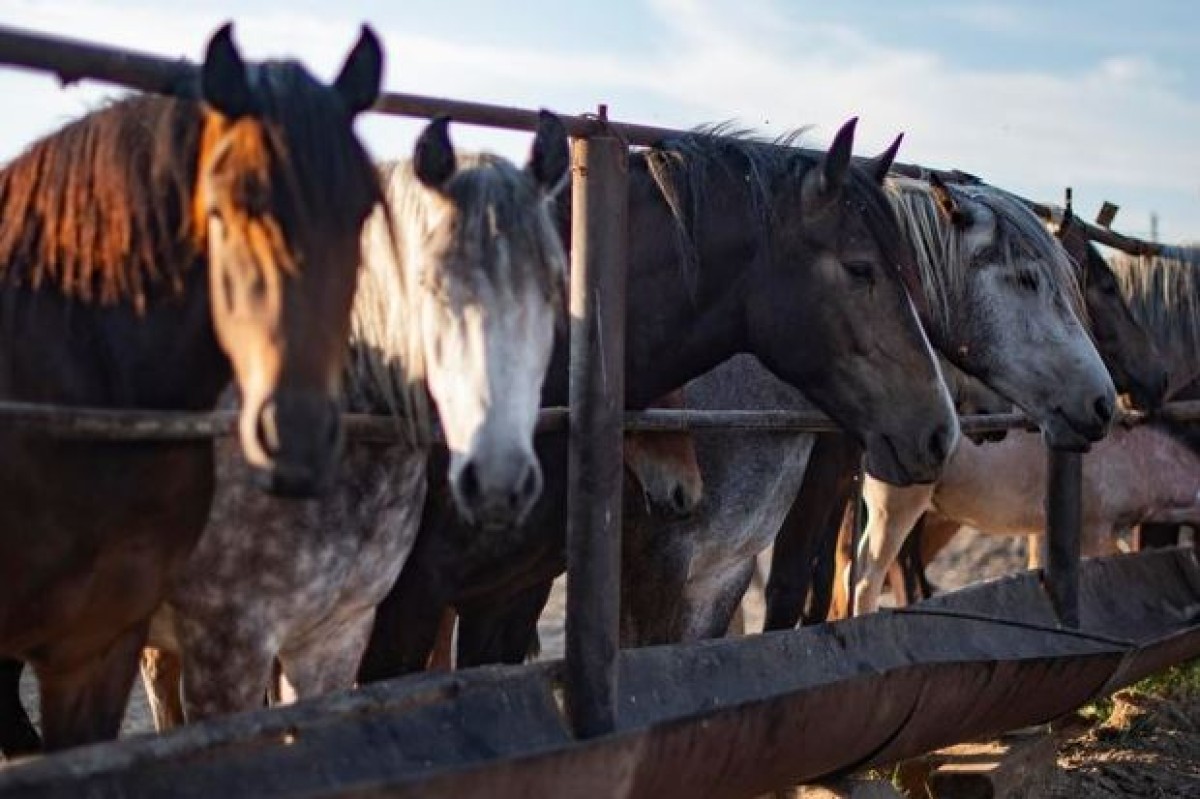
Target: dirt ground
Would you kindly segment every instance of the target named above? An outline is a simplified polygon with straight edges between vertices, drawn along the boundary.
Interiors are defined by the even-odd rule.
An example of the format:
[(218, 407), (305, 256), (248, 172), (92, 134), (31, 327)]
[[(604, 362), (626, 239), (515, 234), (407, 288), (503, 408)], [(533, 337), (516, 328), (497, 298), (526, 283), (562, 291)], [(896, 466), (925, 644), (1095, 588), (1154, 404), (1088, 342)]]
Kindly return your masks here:
[[(1190, 668), (1178, 669), (1168, 678), (1157, 678), (1118, 693), (1111, 701), (1088, 706), (1059, 747), (1058, 768), (1046, 788), (1037, 795), (1058, 799), (1080, 797), (1111, 799), (1118, 797), (1200, 799), (1200, 663), (1193, 663)], [(1025, 544), (1023, 539), (985, 535), (964, 531), (930, 566), (930, 579), (944, 591), (1024, 568)], [(562, 580), (558, 581), (540, 625), (543, 659), (562, 656), (565, 589)], [(152, 730), (152, 723), (139, 680), (122, 730), (125, 735)], [(761, 629), (762, 595), (750, 595), (744, 609), (748, 629)], [(24, 689), (27, 707), (35, 707), (33, 683), (26, 674)]]

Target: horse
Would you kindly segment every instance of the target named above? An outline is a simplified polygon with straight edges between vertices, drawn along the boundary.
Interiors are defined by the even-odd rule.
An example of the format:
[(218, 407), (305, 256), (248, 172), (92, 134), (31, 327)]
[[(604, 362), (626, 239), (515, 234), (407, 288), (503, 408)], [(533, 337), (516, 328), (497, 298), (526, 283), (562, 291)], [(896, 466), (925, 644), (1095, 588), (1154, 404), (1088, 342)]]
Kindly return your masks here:
[[(896, 180), (892, 188), (896, 208), (919, 255), (928, 332), (949, 364), (972, 371), (1030, 410), (1053, 442), (1074, 447), (1080, 438), (1071, 422), (1063, 429), (1060, 406), (1077, 408), (1075, 418), (1094, 421), (1088, 437), (1100, 435), (1112, 411), (1111, 385), (1079, 319), (1083, 314), (1079, 281), (1064, 252), (1030, 211), (999, 190), (961, 189)], [(772, 542), (793, 505), (802, 480), (813, 437), (727, 435), (698, 430), (695, 434), (707, 495), (699, 511), (683, 523), (626, 524), (623, 593), (624, 644), (643, 645), (695, 640), (723, 635), (752, 577), (755, 556)], [(767, 394), (769, 378), (749, 363), (734, 369), (730, 363), (684, 387), (689, 408), (805, 408), (803, 398), (791, 393)], [(1048, 398), (1043, 380), (1048, 373), (1069, 384), (1086, 386), (1082, 395)], [(996, 403), (996, 393), (973, 400)]]
[[(862, 490), (868, 513), (861, 564), (854, 585), (853, 614), (875, 610), (885, 575), (920, 514), (933, 507), (940, 515), (988, 531), (1042, 535), (1045, 528), (1045, 495), (1046, 461), (1044, 447), (1035, 434), (1013, 430), (1003, 442), (980, 445), (962, 441), (940, 482), (926, 486), (897, 488), (866, 476)], [(1115, 530), (1164, 510), (1191, 510), (1200, 496), (1200, 460), (1163, 431), (1150, 428), (1116, 429), (1108, 438), (1094, 445), (1084, 461), (1082, 547), (1085, 555), (1110, 554)], [(1096, 248), (1081, 240), (1075, 247), (1083, 252), (1080, 263), (1088, 320), (1096, 344), (1119, 389), (1130, 394), (1135, 404), (1151, 410), (1160, 404), (1169, 386), (1168, 373), (1150, 335), (1135, 320), (1118, 287), (1117, 279)]]
[[(766, 630), (791, 628), (803, 616), (805, 623), (821, 621), (827, 614), (833, 584), (838, 533), (851, 492), (852, 472), (858, 469), (858, 455), (852, 446), (843, 441), (826, 439), (811, 458), (800, 494), (778, 536), (766, 592)], [(940, 206), (953, 217), (960, 212), (953, 193), (961, 197), (993, 193), (999, 197), (1008, 197), (1008, 217), (1021, 220), (1022, 226), (1034, 237), (1045, 242), (1047, 236), (1042, 224), (1013, 198), (998, 190), (984, 186), (954, 187), (931, 185)], [(1013, 400), (1027, 411), (1031, 409), (983, 372), (976, 372), (970, 363), (962, 363), (966, 371)], [(1036, 293), (1041, 289), (1028, 273), (1016, 272), (1007, 277), (1027, 293)], [(1041, 392), (1052, 401), (1060, 386), (1058, 375), (1046, 374), (1041, 377)], [(1070, 259), (1063, 255), (1063, 248), (1056, 248), (1062, 266), (1060, 274), (1070, 270)], [(1063, 449), (1063, 442), (1045, 434), (1047, 445)], [(911, 217), (911, 229), (929, 215), (928, 211)], [(1013, 319), (1007, 322), (1009, 329), (1020, 330), (1024, 320)], [(1063, 224), (1060, 232), (1066, 236), (1079, 225)], [(1106, 397), (1103, 410), (1111, 417), (1112, 406)], [(1146, 392), (1156, 392), (1159, 387), (1147, 385)], [(811, 587), (813, 601), (805, 610)], [(986, 275), (974, 275), (981, 283)], [(1072, 245), (1073, 251), (1079, 246), (1076, 240)], [(838, 490), (822, 490), (831, 485)]]
[[(958, 436), (957, 421), (903, 282), (911, 276), (912, 262), (880, 184), (900, 143), (862, 166), (851, 161), (855, 120), (840, 129), (828, 153), (815, 154), (721, 130), (693, 133), (629, 155), (629, 246), (625, 362), (625, 405), (636, 410), (741, 351), (754, 353), (780, 378), (800, 388), (866, 446), (868, 460), (887, 477), (902, 483), (932, 479)], [(483, 538), (451, 512), (446, 491), (432, 483), (415, 549), (389, 597), (381, 605), (359, 679), (367, 682), (423, 667), (446, 605), (459, 611), (459, 665), (523, 660), (552, 581), (564, 568), (566, 436), (539, 437), (538, 453), (550, 483), (527, 521), (504, 537)], [(561, 405), (567, 401), (566, 347), (559, 338), (543, 395), (543, 405)], [(559, 230), (569, 237), (569, 208), (564, 204)]]
[[(182, 97), (130, 96), (85, 116), (32, 145), (0, 172), (0, 374), (0, 398), (16, 401), (153, 410), (211, 409), (233, 374), (241, 397), (239, 444), (258, 485), (283, 494), (309, 494), (328, 478), (340, 444), (340, 420), (335, 404), (363, 223), (382, 196), (369, 159), (352, 130), (353, 119), (378, 96), (382, 65), (380, 43), (366, 27), (332, 86), (322, 85), (293, 60), (246, 66), (226, 25), (211, 38), (195, 86)], [(5, 426), (0, 437), (0, 655), (30, 662), (38, 676), (45, 744), (51, 750), (113, 737), (117, 733), (151, 614), (201, 533), (213, 491), (213, 452), (209, 442), (103, 443), (53, 439)]]
[(540, 393), (565, 295), (566, 257), (552, 218), (552, 193), (568, 170), (569, 146), (565, 129), (556, 116), (544, 112), (524, 169), (492, 154), (455, 154), (444, 117), (432, 121), (418, 138), (412, 160), (379, 167), (391, 215), (377, 214), (364, 230), (362, 267), (353, 309), (343, 409), (350, 412), (396, 414), (405, 440), (386, 446), (359, 442), (348, 447), (333, 485), (318, 498), (303, 502), (281, 500), (257, 492), (231, 446), (218, 447), (217, 488), (209, 524), (153, 620), (143, 674), (158, 728), (260, 706), (278, 658), (287, 701), (351, 687), (373, 620), (374, 608), (392, 586), (411, 548), (424, 498), (429, 451), (426, 394), (433, 400), (449, 452), (448, 477), (457, 511), (485, 536), (522, 521), (539, 493), (543, 477), (532, 450)]

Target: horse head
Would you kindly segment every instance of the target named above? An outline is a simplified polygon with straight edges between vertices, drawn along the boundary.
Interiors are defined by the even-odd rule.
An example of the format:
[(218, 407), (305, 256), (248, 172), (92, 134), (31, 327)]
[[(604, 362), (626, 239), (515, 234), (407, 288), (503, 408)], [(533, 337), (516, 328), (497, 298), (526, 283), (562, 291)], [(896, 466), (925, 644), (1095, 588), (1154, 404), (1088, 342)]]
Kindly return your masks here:
[(566, 130), (557, 116), (543, 112), (528, 161), (522, 170), (492, 154), (459, 158), (448, 139), (448, 119), (433, 120), (419, 138), (411, 165), (428, 208), (424, 236), (407, 243), (419, 268), (417, 304), (426, 383), (435, 403), (450, 452), (450, 486), (461, 514), (484, 528), (504, 528), (521, 523), (540, 494), (543, 476), (532, 446), (542, 387), (565, 297), (566, 258), (551, 215), (552, 195), (567, 171), (569, 152)]
[(1115, 412), (1115, 389), (1080, 319), (1083, 309), (1082, 291), (1066, 254), (1031, 211), (1012, 196), (987, 186), (949, 186), (934, 177), (930, 183), (904, 180), (893, 181), (893, 199), (916, 248), (922, 288), (930, 307), (930, 334), (949, 360), (1017, 404), (1037, 421), (1051, 447), (1081, 450), (1105, 435)]
[(777, 375), (791, 383), (865, 445), (868, 468), (882, 479), (897, 484), (934, 481), (958, 441), (959, 425), (907, 288), (912, 276), (913, 257), (881, 188), (900, 141), (866, 167), (851, 163), (855, 119), (840, 129), (828, 152), (807, 167), (790, 195), (779, 198), (773, 211), (776, 230), (769, 255), (773, 275), (751, 299), (747, 317), (755, 354)]
[(378, 40), (366, 27), (332, 87), (320, 84), (295, 62), (267, 62), (248, 70), (232, 40), (231, 25), (224, 26), (210, 40), (199, 82), (204, 118), (194, 205), (195, 229), (209, 260), (212, 315), (219, 343), (231, 360), (242, 399), (238, 431), (246, 458), (273, 491), (286, 494), (310, 494), (330, 472), (340, 450), (341, 426), (336, 403), (359, 261), (361, 227), (382, 195), (371, 162), (352, 130), (353, 118), (373, 103), (380, 89), (382, 54)]
[[(628, 432), (624, 435), (623, 446), (624, 461), (639, 486), (648, 504), (669, 516), (682, 517), (692, 513), (703, 499), (703, 483), (693, 437), (690, 432), (685, 430), (676, 432)], [(685, 407), (683, 390), (677, 390), (666, 395), (654, 403), (654, 407), (681, 409)]]
[(1117, 277), (1072, 215), (1068, 214), (1055, 233), (1077, 268), (1082, 286), (1090, 331), (1100, 356), (1108, 368), (1118, 391), (1127, 395), (1136, 409), (1149, 411), (1158, 408), (1164, 400), (1169, 382), (1168, 371), (1148, 331), (1136, 319), (1121, 292)]

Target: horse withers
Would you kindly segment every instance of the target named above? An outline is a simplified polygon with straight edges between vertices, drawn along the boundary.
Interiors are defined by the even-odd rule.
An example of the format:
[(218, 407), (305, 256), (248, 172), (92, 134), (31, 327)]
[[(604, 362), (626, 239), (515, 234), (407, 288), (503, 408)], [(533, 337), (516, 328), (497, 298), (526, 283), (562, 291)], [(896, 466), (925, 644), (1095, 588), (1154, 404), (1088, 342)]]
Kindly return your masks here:
[[(382, 196), (369, 159), (351, 128), (355, 116), (372, 104), (379, 90), (383, 57), (377, 39), (366, 29), (332, 86), (322, 85), (294, 61), (245, 65), (226, 25), (211, 38), (193, 97), (135, 96), (109, 104), (36, 143), (0, 173), (0, 398), (29, 402), (159, 410), (210, 409), (233, 375), (242, 397), (239, 429), (242, 452), (262, 485), (284, 493), (309, 493), (327, 479), (339, 448), (339, 419), (335, 402), (356, 278), (361, 227)], [(210, 443), (95, 443), (53, 439), (3, 426), (0, 434), (0, 655), (31, 662), (38, 677), (45, 745), (52, 750), (116, 735), (151, 615), (198, 538), (207, 517), (213, 488), (213, 452)]]

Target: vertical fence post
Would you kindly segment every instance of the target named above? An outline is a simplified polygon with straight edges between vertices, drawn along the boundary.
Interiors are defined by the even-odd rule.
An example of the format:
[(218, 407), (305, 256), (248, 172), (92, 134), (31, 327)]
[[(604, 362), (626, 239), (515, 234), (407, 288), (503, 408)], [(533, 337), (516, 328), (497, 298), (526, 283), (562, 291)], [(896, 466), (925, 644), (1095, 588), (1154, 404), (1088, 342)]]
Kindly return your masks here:
[(1081, 554), (1082, 494), (1082, 453), (1050, 450), (1048, 456), (1046, 507), (1047, 530), (1042, 542), (1043, 581), (1063, 627), (1078, 627), (1080, 622), (1079, 611), (1079, 565)]
[(625, 283), (628, 229), (627, 148), (623, 141), (608, 135), (575, 140), (572, 156), (573, 209), (570, 296), (570, 441), (567, 542), (568, 550), (566, 636), (566, 708), (577, 737), (591, 737), (613, 731), (615, 725), (620, 579), (622, 448), (624, 392)]

